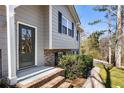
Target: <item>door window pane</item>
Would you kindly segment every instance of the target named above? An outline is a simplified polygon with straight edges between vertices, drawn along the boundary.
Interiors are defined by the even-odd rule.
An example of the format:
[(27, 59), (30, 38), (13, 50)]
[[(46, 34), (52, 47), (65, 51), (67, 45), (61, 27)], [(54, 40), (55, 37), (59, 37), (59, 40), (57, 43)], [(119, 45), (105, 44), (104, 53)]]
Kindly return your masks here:
[(25, 54), (33, 52), (31, 51), (32, 49), (32, 43), (31, 34), (31, 30), (29, 29), (22, 28), (21, 32), (22, 30), (21, 39), (22, 39), (21, 42), (21, 53)]

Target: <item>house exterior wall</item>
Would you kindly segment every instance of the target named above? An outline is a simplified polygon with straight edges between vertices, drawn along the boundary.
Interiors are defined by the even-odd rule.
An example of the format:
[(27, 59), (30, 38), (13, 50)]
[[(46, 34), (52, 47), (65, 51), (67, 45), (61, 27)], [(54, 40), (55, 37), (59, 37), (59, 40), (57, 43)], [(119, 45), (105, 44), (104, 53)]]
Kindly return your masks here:
[[(73, 18), (71, 13), (66, 5), (62, 6), (64, 5), (58, 5), (60, 6), (54, 5), (50, 8), (52, 8), (52, 31), (51, 29), (52, 33), (52, 41), (51, 39), (52, 44), (52, 48), (44, 50), (45, 65), (51, 66), (55, 66), (55, 53), (60, 52), (64, 52), (68, 54), (69, 53), (75, 53), (79, 51), (79, 42), (80, 44), (79, 39), (77, 42), (76, 38), (77, 34), (76, 26), (76, 22), (74, 20), (74, 18)], [(74, 37), (69, 36), (65, 34), (61, 33), (58, 32), (58, 11), (62, 13), (62, 15), (70, 21), (74, 23)], [(50, 34), (51, 36), (51, 33)]]
[[(31, 6), (23, 5), (25, 6), (20, 6), (15, 9), (15, 17), (16, 33), (17, 31), (17, 22), (20, 21), (27, 24), (37, 27), (37, 47), (35, 47), (35, 49), (37, 48), (37, 64), (39, 65), (43, 65), (44, 63), (44, 55), (43, 57), (44, 53), (43, 52), (44, 48), (48, 47), (49, 41), (49, 36), (48, 36), (49, 34), (48, 29), (49, 31), (49, 26), (48, 21), (49, 23), (48, 19), (49, 21), (48, 17), (49, 19), (48, 14), (49, 14), (48, 10), (48, 6), (35, 6), (29, 5)], [(17, 46), (18, 46), (18, 34), (16, 35), (17, 37)], [(17, 51), (18, 51), (18, 47), (17, 47)]]
[[(20, 22), (31, 25), (37, 27), (37, 45), (35, 48), (35, 49), (37, 48), (37, 64), (40, 65), (45, 65), (45, 56), (51, 63), (49, 64), (53, 66), (55, 63), (54, 64), (55, 59), (55, 55), (53, 55), (57, 52), (63, 52), (63, 49), (65, 49), (64, 52), (71, 52), (74, 50), (79, 49), (79, 41), (76, 40), (76, 23), (73, 18), (67, 6), (60, 5), (58, 6), (53, 5), (52, 8), (52, 17), (49, 14), (49, 8), (51, 8), (47, 5), (36, 5), (38, 6), (32, 5), (22, 5), (15, 8), (16, 9), (7, 7), (7, 14), (9, 14), (8, 18), (12, 19), (8, 21), (11, 23), (8, 23), (7, 21), (7, 26), (6, 28), (6, 21), (4, 26), (3, 24), (1, 28), (0, 26), (0, 49), (2, 50), (2, 75), (6, 77), (7, 77), (8, 74), (8, 77), (12, 78), (12, 83), (15, 78), (13, 80), (13, 77), (13, 76), (17, 77), (16, 76), (16, 66), (15, 62), (17, 61), (17, 65), (19, 63), (18, 60), (18, 52), (19, 38), (18, 34), (17, 23)], [(74, 37), (73, 38), (67, 35), (62, 34), (58, 33), (58, 11), (59, 11), (69, 20), (74, 23), (75, 27), (74, 33)], [(9, 43), (8, 44), (12, 46), (11, 47), (9, 46), (8, 50), (15, 50), (13, 47), (15, 43), (15, 41), (16, 39), (16, 57), (16, 61), (11, 60), (11, 63), (10, 62), (9, 63), (7, 58), (9, 57), (10, 59), (13, 58), (14, 60), (15, 56), (15, 55), (11, 56), (8, 56), (10, 53), (10, 55), (13, 54), (12, 52), (7, 51), (7, 41), (7, 35), (11, 37), (9, 40), (8, 38)], [(5, 6), (0, 7), (0, 15), (5, 16), (6, 18), (6, 12)], [(52, 35), (52, 51), (49, 51), (50, 47), (50, 41), (49, 35)], [(49, 25), (52, 24), (52, 29), (50, 30)], [(7, 27), (9, 28), (9, 34), (7, 33)], [(15, 38), (11, 40), (11, 39), (13, 36), (17, 37)], [(14, 10), (14, 11), (11, 11), (9, 13), (9, 9), (12, 10)], [(52, 18), (52, 20), (53, 21), (49, 21), (50, 19), (48, 18)], [(0, 18), (0, 25), (2, 24), (1, 21), (2, 22)], [(13, 27), (15, 27), (15, 31), (14, 32)], [(10, 76), (8, 73), (10, 69)], [(10, 34), (11, 30), (12, 32), (14, 33)], [(50, 34), (50, 31), (52, 31), (52, 34)], [(13, 26), (12, 29), (11, 28), (11, 26)], [(48, 49), (48, 51), (46, 50), (44, 49)], [(10, 63), (9, 66), (7, 65)], [(15, 21), (14, 19), (15, 16)], [(61, 50), (56, 50), (59, 49)], [(13, 6), (12, 4), (11, 6)], [(15, 11), (15, 14), (14, 13), (14, 12)], [(12, 16), (11, 14), (12, 12)], [(14, 26), (13, 24), (14, 22)], [(15, 53), (14, 51), (14, 55)], [(7, 54), (8, 52), (9, 54)], [(52, 63), (51, 61), (52, 59)], [(11, 18), (10, 17), (11, 15)], [(51, 22), (53, 23), (50, 23)], [(69, 50), (66, 50), (67, 49)]]
[[(67, 6), (65, 5), (53, 5), (52, 8), (52, 48), (55, 49), (79, 49), (79, 41), (76, 40), (76, 24)], [(74, 37), (73, 38), (69, 36), (58, 32), (58, 11), (60, 11), (64, 17), (65, 17), (69, 20), (74, 23), (75, 27), (74, 33)]]
[[(52, 67), (55, 63), (54, 64), (55, 57), (54, 53), (57, 52), (59, 52), (59, 50), (47, 51), (43, 50), (45, 49), (49, 49), (49, 35), (50, 37), (49, 28), (49, 6), (43, 6), (27, 5), (23, 5), (21, 6), (17, 6), (19, 7), (15, 8), (15, 29), (16, 35), (15, 33), (16, 39), (16, 52), (17, 58), (18, 56), (18, 48), (19, 42), (18, 38), (19, 38), (18, 34), (17, 23), (20, 22), (31, 25), (37, 27), (37, 47), (34, 48), (37, 48), (37, 64), (40, 65), (44, 65), (45, 63), (45, 59), (52, 60), (53, 62), (51, 63)], [(73, 38), (67, 35), (58, 33), (58, 11), (60, 11), (67, 19), (71, 21), (75, 24), (76, 24), (67, 6), (60, 5), (58, 6), (53, 5), (52, 8), (52, 44), (52, 49), (69, 49), (76, 50), (74, 49), (79, 49), (79, 41), (76, 40), (76, 28), (75, 26), (74, 36)], [(8, 66), (7, 43), (7, 33), (6, 22), (3, 26), (2, 24), (3, 24), (0, 17), (0, 25), (2, 25), (0, 28), (0, 48), (2, 51), (2, 74), (3, 76), (7, 76), (8, 74)], [(5, 6), (0, 6), (0, 15), (7, 17), (6, 16), (6, 11)], [(18, 62), (18, 58), (17, 59), (17, 64)]]
[(2, 56), (1, 54), (2, 60), (1, 59), (2, 63), (2, 74), (3, 78), (5, 76), (7, 76), (8, 67), (7, 63), (8, 65), (8, 61), (7, 57), (8, 59), (7, 52), (7, 33), (6, 20), (6, 7), (2, 5), (0, 7), (0, 46), (1, 52)]

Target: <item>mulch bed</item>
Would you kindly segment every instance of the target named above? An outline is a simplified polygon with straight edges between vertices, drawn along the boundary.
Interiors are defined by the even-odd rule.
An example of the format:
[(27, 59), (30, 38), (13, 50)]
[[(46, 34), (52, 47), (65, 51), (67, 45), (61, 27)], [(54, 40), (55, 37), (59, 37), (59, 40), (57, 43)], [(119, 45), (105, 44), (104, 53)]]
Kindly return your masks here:
[(66, 79), (66, 81), (72, 84), (74, 88), (78, 88), (82, 87), (83, 83), (84, 84), (86, 80), (86, 78), (75, 78), (77, 79), (69, 80), (71, 79)]

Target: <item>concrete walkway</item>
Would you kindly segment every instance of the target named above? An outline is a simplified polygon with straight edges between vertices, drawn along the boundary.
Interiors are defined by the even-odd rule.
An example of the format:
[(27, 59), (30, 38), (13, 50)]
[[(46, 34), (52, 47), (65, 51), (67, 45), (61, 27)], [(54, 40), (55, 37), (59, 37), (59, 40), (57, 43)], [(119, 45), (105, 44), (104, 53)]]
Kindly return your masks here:
[(100, 72), (100, 68), (98, 67), (94, 67), (91, 71), (91, 75), (90, 76), (82, 87), (85, 88), (105, 88), (104, 83), (101, 78), (99, 74)]
[(96, 64), (101, 64), (101, 63), (105, 65), (108, 65), (109, 63), (109, 62), (101, 60), (95, 59), (93, 59), (93, 63), (95, 67)]

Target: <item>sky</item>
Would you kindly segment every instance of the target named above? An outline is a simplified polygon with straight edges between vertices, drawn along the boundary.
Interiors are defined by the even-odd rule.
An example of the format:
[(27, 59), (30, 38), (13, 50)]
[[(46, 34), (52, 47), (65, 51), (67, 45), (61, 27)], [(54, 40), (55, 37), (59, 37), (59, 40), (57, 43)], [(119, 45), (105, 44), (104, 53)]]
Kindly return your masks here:
[(80, 19), (81, 23), (82, 26), (85, 32), (85, 33), (89, 34), (97, 30), (103, 30), (107, 28), (107, 24), (105, 23), (101, 23), (91, 26), (93, 25), (88, 25), (88, 23), (93, 21), (97, 19), (105, 20), (103, 19), (105, 19), (104, 15), (105, 17), (105, 13), (92, 10), (94, 9), (92, 8), (96, 6), (90, 5), (76, 5), (75, 7)]

